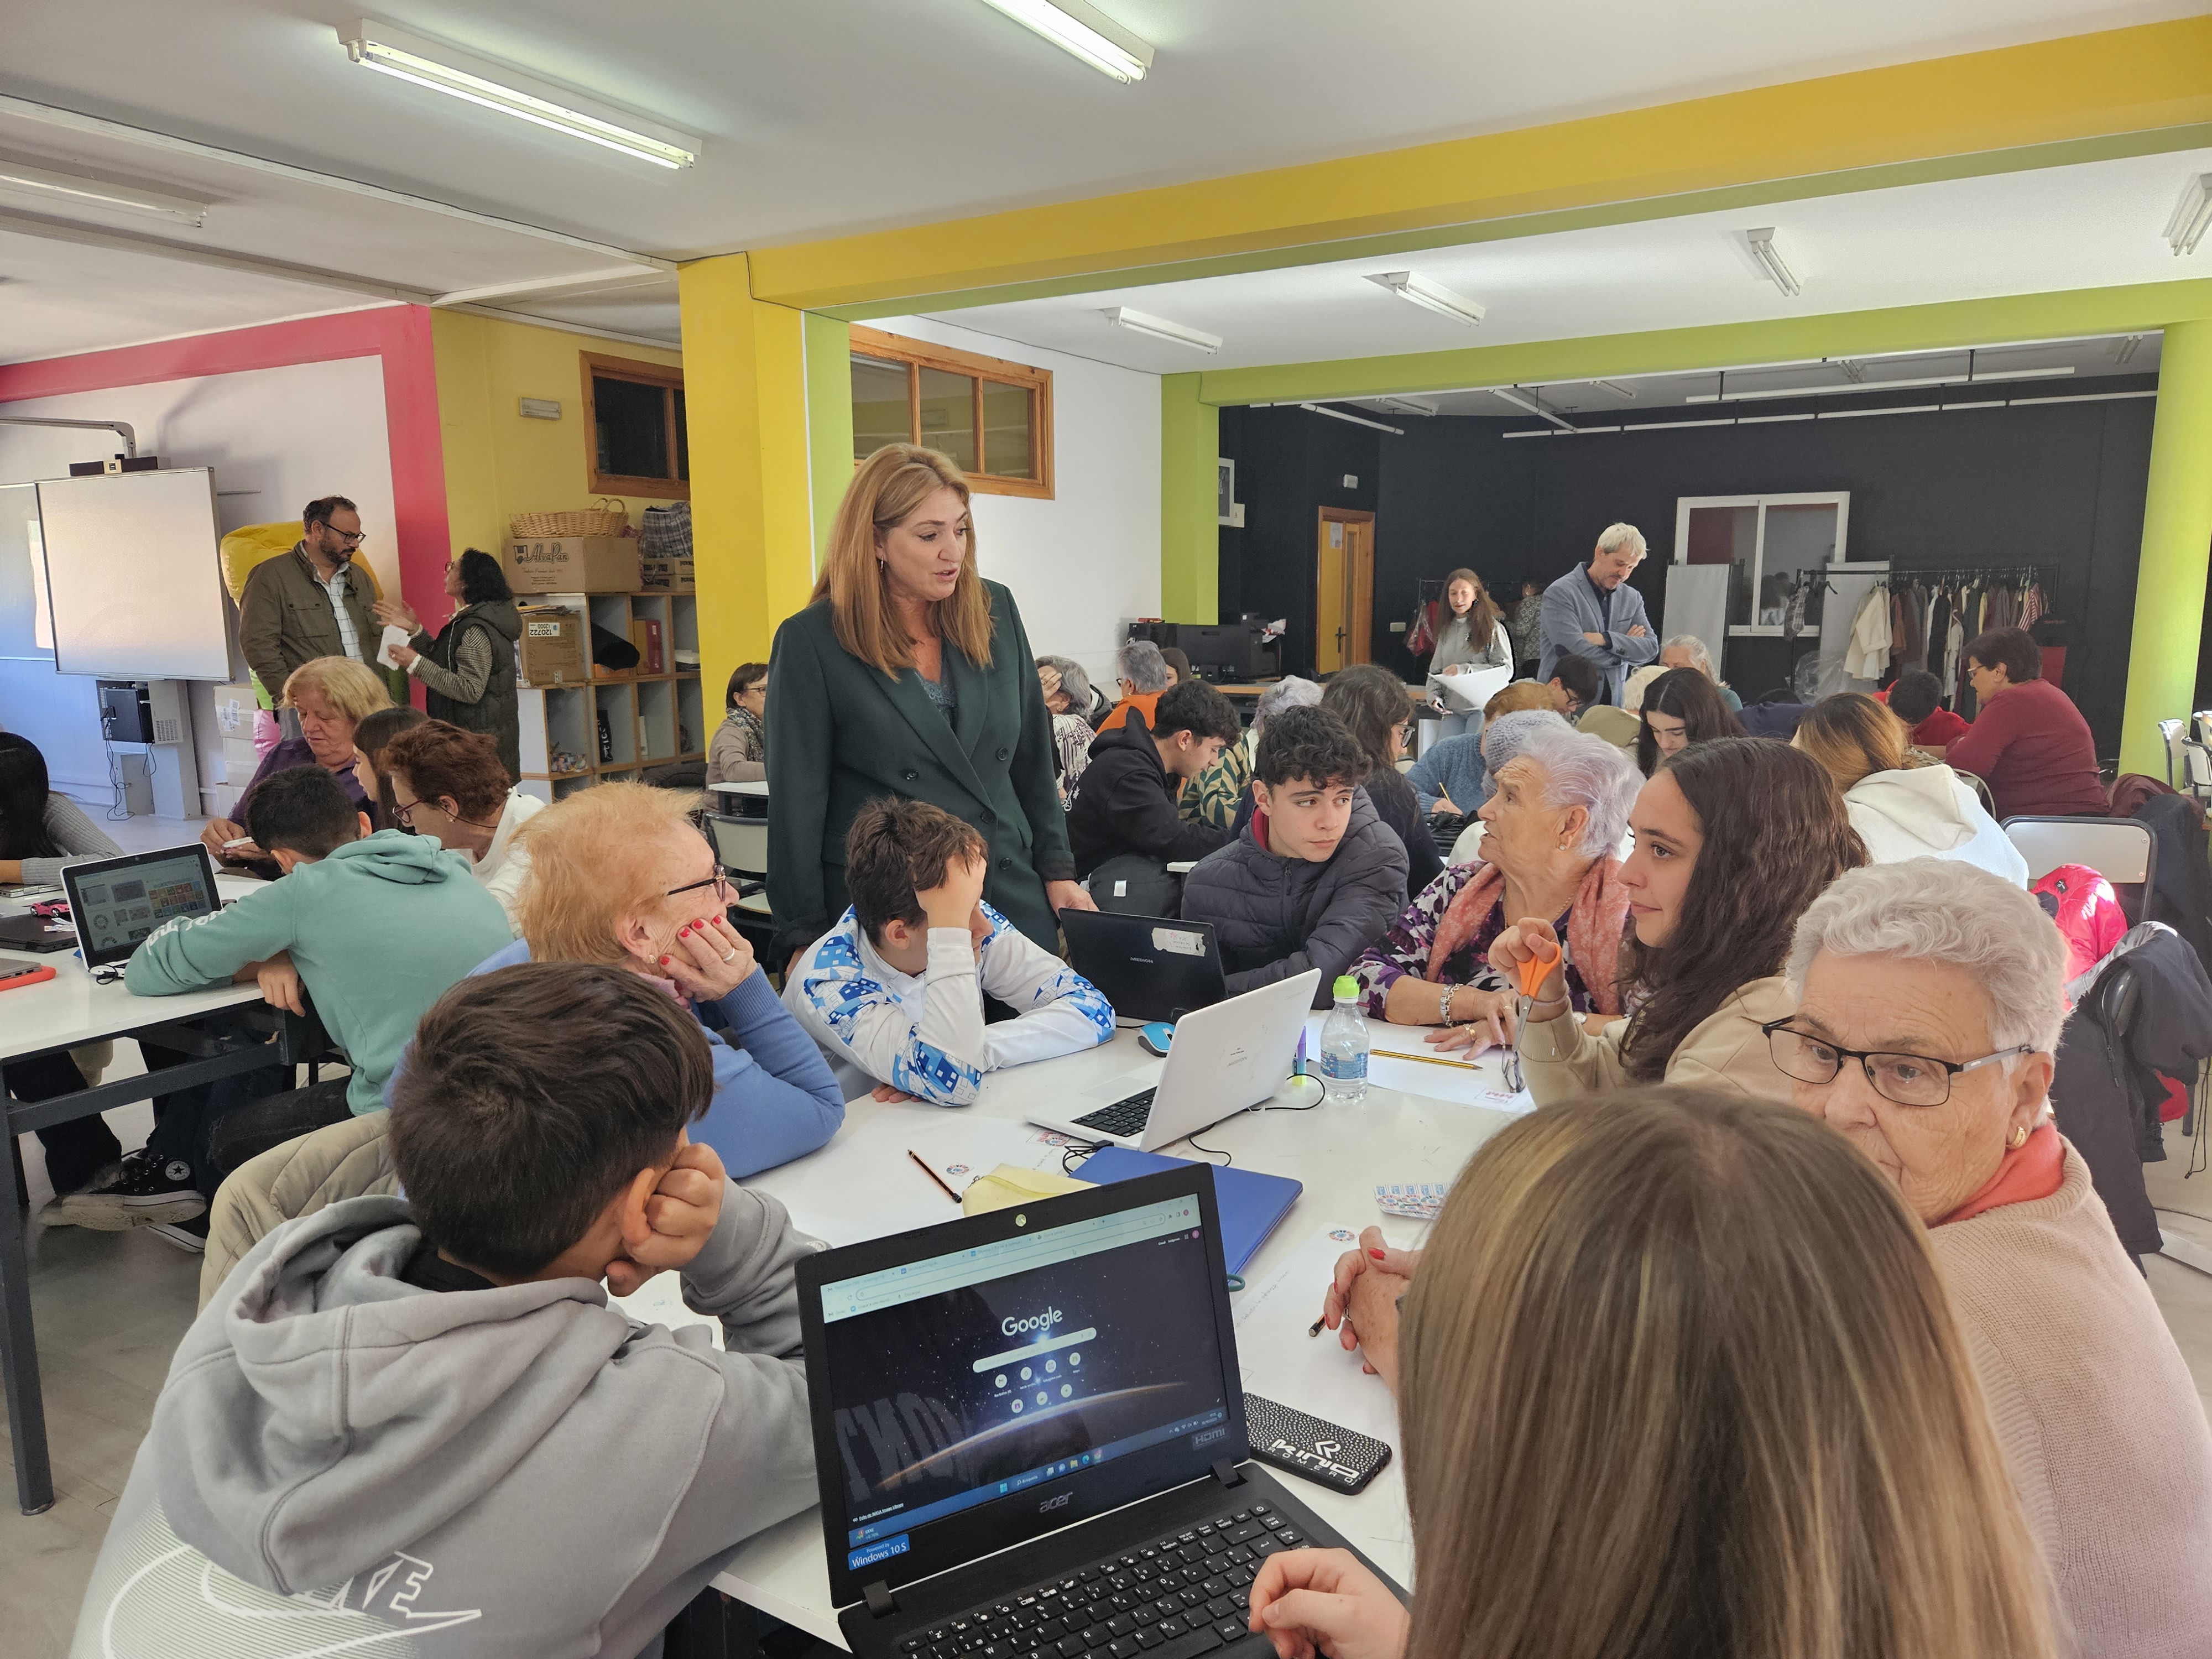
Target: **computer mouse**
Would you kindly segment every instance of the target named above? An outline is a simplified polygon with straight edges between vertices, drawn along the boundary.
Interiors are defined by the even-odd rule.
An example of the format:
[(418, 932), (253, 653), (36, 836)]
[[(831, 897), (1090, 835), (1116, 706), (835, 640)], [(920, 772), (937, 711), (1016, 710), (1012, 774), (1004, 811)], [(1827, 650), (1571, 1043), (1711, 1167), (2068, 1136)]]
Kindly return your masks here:
[(1139, 1043), (1149, 1053), (1158, 1057), (1164, 1057), (1173, 1039), (1174, 1027), (1170, 1021), (1150, 1022), (1140, 1028), (1138, 1036)]

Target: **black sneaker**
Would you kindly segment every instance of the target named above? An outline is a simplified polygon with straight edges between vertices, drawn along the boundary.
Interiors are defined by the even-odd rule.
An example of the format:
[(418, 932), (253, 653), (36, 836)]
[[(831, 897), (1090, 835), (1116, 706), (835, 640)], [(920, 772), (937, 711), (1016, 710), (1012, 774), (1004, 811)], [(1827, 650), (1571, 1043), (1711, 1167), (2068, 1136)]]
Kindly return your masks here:
[(193, 1254), (204, 1254), (209, 1231), (209, 1218), (204, 1214), (197, 1218), (178, 1222), (157, 1222), (148, 1226), (146, 1231), (178, 1249)]
[(120, 1176), (113, 1184), (100, 1190), (71, 1194), (59, 1201), (54, 1220), (99, 1231), (123, 1231), (132, 1227), (188, 1220), (204, 1214), (207, 1206), (193, 1185), (191, 1167), (182, 1159), (165, 1159), (147, 1149), (125, 1155)]

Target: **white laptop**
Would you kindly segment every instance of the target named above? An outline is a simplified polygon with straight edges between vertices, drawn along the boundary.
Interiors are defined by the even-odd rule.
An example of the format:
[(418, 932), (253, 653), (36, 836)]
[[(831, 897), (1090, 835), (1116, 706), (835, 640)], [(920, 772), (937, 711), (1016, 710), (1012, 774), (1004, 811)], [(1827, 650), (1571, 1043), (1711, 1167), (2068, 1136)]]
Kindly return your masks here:
[(1157, 1150), (1268, 1098), (1278, 1091), (1289, 1072), (1320, 979), (1317, 969), (1187, 1013), (1176, 1021), (1168, 1054), (1155, 1077), (1147, 1070), (1132, 1073), (1059, 1103), (1030, 1110), (1027, 1121), (1085, 1140), (1144, 1151)]

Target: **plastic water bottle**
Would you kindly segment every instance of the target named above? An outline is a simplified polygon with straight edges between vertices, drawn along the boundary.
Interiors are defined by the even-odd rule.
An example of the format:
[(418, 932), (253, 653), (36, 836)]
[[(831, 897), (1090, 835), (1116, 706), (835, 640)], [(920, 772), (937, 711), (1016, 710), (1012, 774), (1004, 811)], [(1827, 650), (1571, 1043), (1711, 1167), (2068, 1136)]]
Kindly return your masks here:
[(1321, 1040), (1321, 1075), (1326, 1100), (1344, 1104), (1358, 1103), (1367, 1092), (1370, 1043), (1357, 981), (1349, 976), (1338, 977), (1333, 988), (1334, 1006), (1323, 1026)]

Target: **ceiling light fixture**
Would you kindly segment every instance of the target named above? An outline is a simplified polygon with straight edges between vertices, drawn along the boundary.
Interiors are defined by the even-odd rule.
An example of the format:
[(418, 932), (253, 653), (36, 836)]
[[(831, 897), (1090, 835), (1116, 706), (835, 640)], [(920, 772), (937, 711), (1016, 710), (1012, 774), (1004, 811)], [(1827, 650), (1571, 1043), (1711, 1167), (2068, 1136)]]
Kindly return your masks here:
[(0, 158), (0, 189), (62, 197), (85, 204), (126, 210), (180, 220), (195, 228), (202, 226), (210, 204), (202, 202), (70, 173), (55, 172)]
[(1637, 395), (1634, 390), (1613, 381), (1606, 380), (1594, 380), (1583, 384), (1602, 388), (1623, 398), (1633, 400)]
[(1395, 435), (1404, 435), (1404, 429), (1312, 402), (1301, 402), (1297, 406), (1310, 412)]
[(2040, 380), (2071, 376), (2075, 371), (2072, 365), (2047, 368), (1997, 371), (1979, 371), (1963, 375), (1898, 379), (1838, 386), (1766, 388), (1740, 392), (1692, 394), (1683, 399), (1687, 404), (1794, 398), (1811, 398), (1940, 386), (1978, 385), (1993, 382)]
[(1438, 411), (1439, 405), (1431, 400), (1399, 395), (1386, 395), (1372, 400), (1389, 409), (1426, 416), (1434, 416)]
[(2212, 173), (2194, 176), (2185, 187), (2164, 233), (2176, 257), (2193, 253), (2212, 224)]
[(2125, 364), (2131, 361), (2139, 349), (2142, 339), (2141, 335), (2133, 334), (2122, 337), (2114, 342), (2111, 353), (2112, 361), (2117, 365)]
[(1082, 0), (984, 0), (986, 3), (1100, 71), (1125, 84), (1143, 80), (1153, 63), (1153, 46), (1131, 33)]
[(1102, 313), (1111, 325), (1191, 348), (1210, 355), (1218, 352), (1223, 342), (1221, 337), (1127, 307), (1115, 307), (1104, 308)]
[[(689, 167), (696, 162), (702, 140), (671, 131), (664, 137), (601, 118), (519, 86), (489, 78), (460, 65), (471, 60), (453, 49), (415, 37), (365, 18), (343, 41), (352, 62), (382, 73), (672, 170)], [(501, 69), (501, 72), (523, 80), (518, 72)]]
[(1494, 387), (1489, 389), (1495, 397), (1550, 422), (1554, 427), (1571, 432), (1579, 429), (1541, 405), (1540, 388), (1532, 399), (1518, 393), (1517, 390)]
[(1744, 233), (1747, 246), (1753, 257), (1785, 296), (1794, 298), (1802, 293), (1802, 285), (1774, 246), (1775, 228), (1769, 227), (1750, 229)]
[(1486, 315), (1486, 307), (1412, 271), (1397, 271), (1369, 275), (1370, 281), (1395, 294), (1398, 297), (1467, 326), (1474, 326)]

